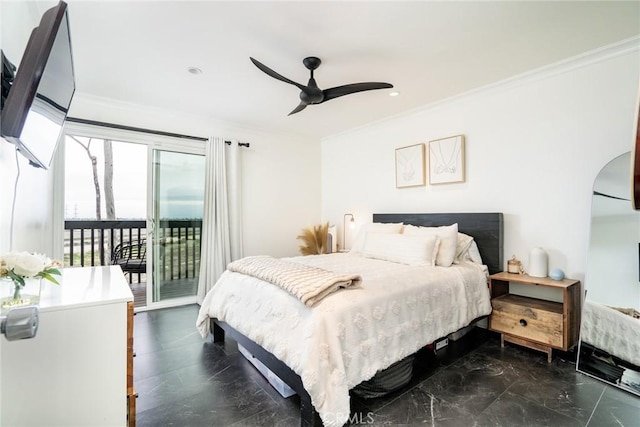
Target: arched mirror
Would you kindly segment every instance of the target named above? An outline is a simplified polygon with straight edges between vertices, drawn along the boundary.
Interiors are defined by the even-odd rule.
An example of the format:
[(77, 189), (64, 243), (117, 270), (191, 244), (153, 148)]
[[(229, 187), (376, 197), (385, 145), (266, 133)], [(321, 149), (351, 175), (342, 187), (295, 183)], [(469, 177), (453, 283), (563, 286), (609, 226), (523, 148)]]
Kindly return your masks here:
[(577, 367), (579, 371), (607, 382), (640, 396), (640, 211), (634, 210), (631, 198), (632, 153), (628, 152), (615, 158), (605, 165), (595, 179), (592, 204), (591, 230), (585, 278), (586, 297), (583, 309)]

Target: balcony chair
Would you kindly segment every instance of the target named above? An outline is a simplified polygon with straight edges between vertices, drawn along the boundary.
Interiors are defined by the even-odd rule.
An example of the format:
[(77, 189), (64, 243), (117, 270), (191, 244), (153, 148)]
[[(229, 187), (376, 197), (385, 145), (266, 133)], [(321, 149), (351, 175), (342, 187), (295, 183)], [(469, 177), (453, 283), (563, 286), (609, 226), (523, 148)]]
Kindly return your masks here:
[(142, 274), (146, 273), (146, 240), (140, 240), (123, 242), (117, 245), (112, 252), (111, 263), (113, 265), (119, 265), (124, 273), (129, 275), (129, 282), (132, 283), (132, 274)]

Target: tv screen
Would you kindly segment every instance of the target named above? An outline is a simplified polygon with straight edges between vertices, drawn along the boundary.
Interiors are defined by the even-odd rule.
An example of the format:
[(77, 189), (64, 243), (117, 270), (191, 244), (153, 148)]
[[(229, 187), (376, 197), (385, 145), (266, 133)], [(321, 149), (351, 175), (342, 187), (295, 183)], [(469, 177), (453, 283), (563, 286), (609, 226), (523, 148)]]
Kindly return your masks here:
[(27, 158), (32, 165), (46, 169), (50, 166), (75, 89), (74, 71), (66, 3), (60, 1), (58, 5), (46, 11), (39, 24), (32, 33), (12, 83), (2, 110), (1, 132), (3, 137), (16, 145), (19, 152)]

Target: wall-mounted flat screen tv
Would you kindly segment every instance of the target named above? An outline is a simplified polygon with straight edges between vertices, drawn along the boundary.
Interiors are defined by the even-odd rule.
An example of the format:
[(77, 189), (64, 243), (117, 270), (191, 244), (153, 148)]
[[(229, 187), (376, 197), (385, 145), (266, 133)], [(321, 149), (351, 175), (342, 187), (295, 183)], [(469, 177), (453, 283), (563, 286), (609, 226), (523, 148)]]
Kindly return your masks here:
[(72, 53), (68, 20), (67, 4), (61, 1), (43, 14), (39, 26), (33, 30), (2, 109), (0, 129), (3, 138), (15, 144), (19, 152), (27, 158), (33, 166), (46, 169), (50, 166), (75, 89), (75, 84)]

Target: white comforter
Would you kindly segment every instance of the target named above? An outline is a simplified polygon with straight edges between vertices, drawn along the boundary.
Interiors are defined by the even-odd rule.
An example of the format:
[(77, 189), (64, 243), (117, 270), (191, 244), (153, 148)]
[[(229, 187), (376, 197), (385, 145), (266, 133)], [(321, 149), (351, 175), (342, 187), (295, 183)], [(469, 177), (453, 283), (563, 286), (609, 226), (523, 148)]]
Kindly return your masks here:
[(491, 306), (486, 280), (486, 267), (468, 261), (447, 268), (438, 267), (411, 266), (366, 258), (351, 254), (338, 254), (298, 257), (289, 260), (328, 269), (335, 272), (360, 274), (363, 278), (362, 287), (341, 290), (325, 298), (313, 308), (308, 308), (296, 298), (276, 286), (242, 274), (226, 271), (204, 299), (196, 322), (202, 337), (209, 336), (210, 318), (222, 320), (276, 356), (298, 374), (325, 426), (341, 426), (349, 419), (349, 389), (373, 376), (376, 372), (413, 353), (424, 346), (465, 326), (478, 317), (490, 314)]
[(605, 351), (612, 355), (636, 365), (640, 366), (640, 320), (598, 303), (586, 300), (583, 314), (581, 332), (581, 339), (595, 347)]

